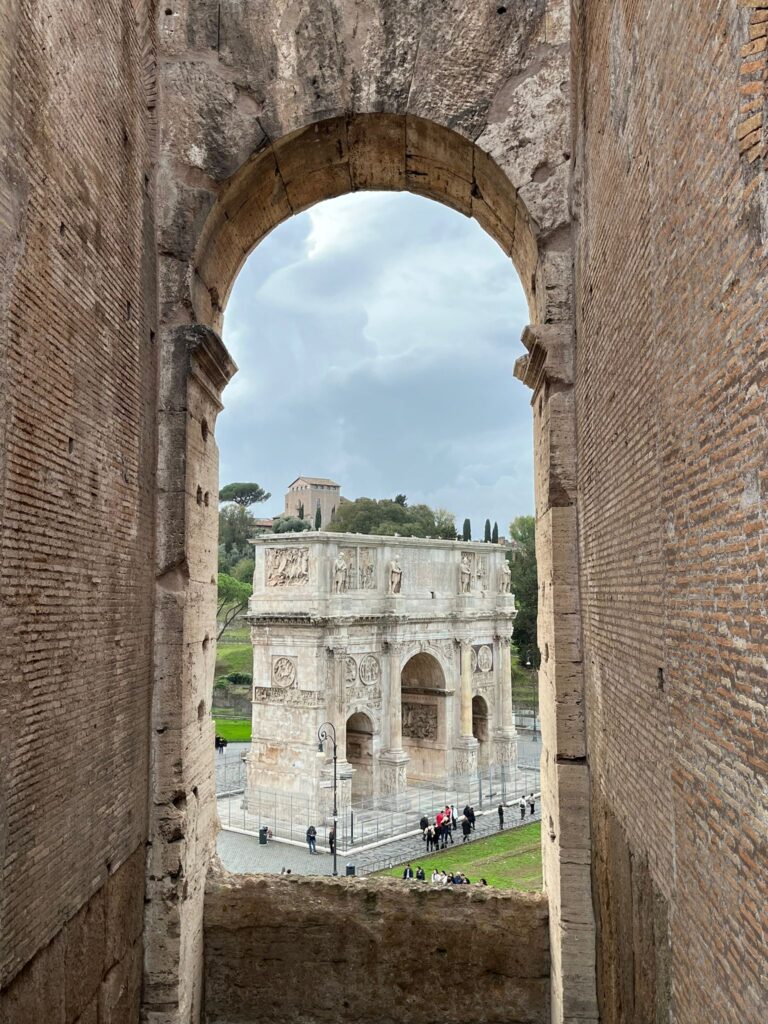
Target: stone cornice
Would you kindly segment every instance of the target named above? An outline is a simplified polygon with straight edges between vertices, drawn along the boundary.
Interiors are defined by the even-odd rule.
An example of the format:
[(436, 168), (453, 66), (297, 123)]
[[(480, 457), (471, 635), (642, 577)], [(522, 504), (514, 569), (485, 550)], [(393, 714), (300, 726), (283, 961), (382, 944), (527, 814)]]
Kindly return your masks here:
[(556, 383), (571, 386), (574, 379), (574, 363), (573, 332), (570, 324), (540, 324), (525, 326), (521, 339), (529, 353), (519, 358), (515, 363), (514, 376), (532, 389), (535, 393), (545, 381), (550, 384)]

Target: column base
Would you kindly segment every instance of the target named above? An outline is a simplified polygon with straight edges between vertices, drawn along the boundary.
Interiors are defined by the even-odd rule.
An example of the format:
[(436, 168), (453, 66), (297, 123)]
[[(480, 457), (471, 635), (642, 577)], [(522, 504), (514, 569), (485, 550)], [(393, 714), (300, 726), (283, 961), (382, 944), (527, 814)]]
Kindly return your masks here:
[(515, 767), (517, 763), (517, 741), (515, 729), (503, 728), (495, 732), (493, 738), (493, 763), (499, 765), (504, 765), (510, 767)]
[(404, 793), (407, 786), (407, 765), (410, 760), (410, 756), (403, 751), (389, 751), (379, 755), (379, 790), (382, 796)]
[(475, 774), (477, 770), (479, 744), (477, 739), (473, 737), (462, 737), (454, 747), (453, 764), (454, 777), (458, 777)]

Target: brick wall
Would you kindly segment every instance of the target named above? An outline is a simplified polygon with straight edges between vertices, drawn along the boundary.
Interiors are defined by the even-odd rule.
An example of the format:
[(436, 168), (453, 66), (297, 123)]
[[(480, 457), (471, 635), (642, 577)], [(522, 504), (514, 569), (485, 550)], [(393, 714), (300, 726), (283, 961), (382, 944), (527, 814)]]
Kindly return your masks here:
[(697, 4), (595, 0), (575, 6), (575, 196), (578, 208), (576, 369), (584, 646), (598, 930), (598, 978), (603, 1021), (696, 1021), (755, 1022), (767, 1019), (766, 916), (768, 880), (759, 865), (768, 845), (765, 734), (766, 383), (764, 149), (755, 150), (762, 129), (754, 100), (764, 46), (760, 4), (702, 0)]
[[(5, 414), (0, 488), (3, 522), (0, 537), (2, 687), (0, 710), (0, 989), (18, 975), (18, 985), (0, 995), (1, 1011), (16, 1023), (34, 1015), (30, 970), (54, 979), (79, 970), (71, 952), (60, 958), (64, 934), (78, 934), (77, 945), (99, 948), (105, 904), (121, 864), (138, 857), (139, 869), (126, 896), (131, 920), (143, 905), (143, 846), (146, 835), (152, 603), (155, 360), (151, 335), (154, 325), (153, 244), (150, 167), (151, 43), (143, 0), (88, 0), (75, 4), (44, 0), (14, 0), (4, 5), (0, 42), (0, 332), (0, 395)], [(113, 948), (127, 949), (137, 937), (125, 916), (113, 924)], [(71, 1006), (53, 998), (35, 1020), (71, 1020)], [(112, 968), (103, 950), (85, 966)], [(44, 961), (17, 972), (45, 946)]]
[(205, 901), (206, 1019), (210, 1024), (249, 1024), (290, 1021), (312, 1024), (321, 1022), (396, 1021), (406, 1024), (483, 1022), (505, 1024), (544, 1024), (549, 1021), (549, 945), (547, 903), (545, 896), (459, 886), (439, 891), (424, 883), (379, 879), (264, 878), (218, 873), (210, 878)]

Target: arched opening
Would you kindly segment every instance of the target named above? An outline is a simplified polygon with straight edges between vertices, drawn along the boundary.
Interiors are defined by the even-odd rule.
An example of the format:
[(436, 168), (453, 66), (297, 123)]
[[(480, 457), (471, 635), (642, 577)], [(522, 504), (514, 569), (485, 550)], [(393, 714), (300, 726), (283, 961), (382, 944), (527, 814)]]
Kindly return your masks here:
[(346, 746), (347, 760), (354, 770), (351, 782), (351, 793), (353, 801), (370, 797), (374, 792), (373, 751), (373, 724), (370, 717), (362, 712), (356, 712), (347, 719), (346, 736)]
[(489, 709), (486, 699), (478, 694), (472, 697), (472, 734), (478, 742), (478, 765), (483, 766), (488, 765), (490, 748), (489, 741)]
[(448, 772), (448, 714), (447, 703), (449, 699), (444, 672), (437, 658), (426, 652), (419, 652), (410, 658), (402, 668), (400, 680), (401, 687), (402, 740), (404, 750), (410, 759), (407, 768), (409, 781), (431, 781), (444, 779)]

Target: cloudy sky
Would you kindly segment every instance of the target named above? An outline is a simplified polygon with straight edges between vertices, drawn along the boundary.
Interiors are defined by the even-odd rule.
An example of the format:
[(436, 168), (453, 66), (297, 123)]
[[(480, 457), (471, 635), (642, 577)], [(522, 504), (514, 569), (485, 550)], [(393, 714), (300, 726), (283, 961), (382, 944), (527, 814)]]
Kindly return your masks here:
[(390, 497), (405, 492), (410, 503), (422, 502), (454, 512), (458, 525), (469, 515), (475, 537), (481, 536), (486, 516), (505, 534), (511, 517), (533, 511), (531, 426), (528, 390), (511, 376), (514, 359), (524, 351), (518, 339), (528, 316), (524, 295), (511, 262), (475, 222), (439, 204), (405, 193), (359, 193), (324, 202), (282, 224), (255, 249), (238, 277), (226, 311), (224, 338), (240, 370), (224, 394), (225, 409), (218, 420), (217, 437), (221, 453), (221, 483), (256, 480), (274, 496), (254, 510), (263, 515), (280, 513), (286, 486), (298, 475), (329, 476), (340, 483), (345, 497)]

